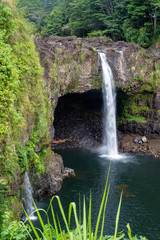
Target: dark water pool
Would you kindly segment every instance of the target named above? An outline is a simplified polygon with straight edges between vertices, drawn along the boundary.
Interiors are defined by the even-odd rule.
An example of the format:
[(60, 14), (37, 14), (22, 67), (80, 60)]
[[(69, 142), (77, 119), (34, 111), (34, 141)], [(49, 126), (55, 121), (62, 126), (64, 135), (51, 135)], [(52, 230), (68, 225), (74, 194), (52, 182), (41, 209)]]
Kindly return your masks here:
[[(126, 225), (129, 221), (132, 231), (132, 233), (146, 236), (150, 240), (156, 240), (160, 239), (160, 159), (156, 159), (151, 157), (141, 156), (130, 156), (124, 155), (118, 160), (112, 160), (109, 181), (111, 185), (107, 207), (105, 225), (105, 234), (114, 234), (115, 219), (119, 201), (121, 189), (124, 188), (124, 192), (123, 196), (119, 226), (119, 231), (124, 230), (126, 233)], [(101, 199), (102, 197), (107, 175), (110, 159), (100, 157), (97, 152), (86, 150), (63, 150), (58, 152), (63, 158), (65, 167), (66, 166), (74, 169), (77, 177), (69, 179), (65, 179), (63, 186), (58, 195), (60, 196), (63, 206), (67, 213), (69, 203), (72, 201), (79, 202), (79, 194), (86, 196), (86, 201), (89, 201), (90, 189), (92, 193), (92, 210), (93, 228), (94, 228), (96, 221)], [(49, 204), (50, 199), (45, 200), (45, 201), (38, 203), (38, 207), (47, 208)]]

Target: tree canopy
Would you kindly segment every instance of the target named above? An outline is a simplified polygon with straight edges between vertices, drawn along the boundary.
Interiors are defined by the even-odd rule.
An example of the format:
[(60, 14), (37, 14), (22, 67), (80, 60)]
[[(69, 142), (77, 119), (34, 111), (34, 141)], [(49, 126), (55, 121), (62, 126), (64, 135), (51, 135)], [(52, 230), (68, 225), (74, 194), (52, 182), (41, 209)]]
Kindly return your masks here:
[(80, 37), (93, 36), (106, 36), (111, 38), (115, 41), (120, 40), (124, 40), (128, 42), (134, 42), (139, 44), (144, 47), (147, 47), (159, 39), (160, 33), (160, 4), (159, 0), (120, 0), (122, 1), (114, 0), (55, 0), (51, 1), (47, 0), (19, 0), (19, 6), (26, 7), (25, 11), (28, 17), (37, 24), (40, 30), (43, 35), (58, 35), (62, 36), (71, 35), (75, 35)]

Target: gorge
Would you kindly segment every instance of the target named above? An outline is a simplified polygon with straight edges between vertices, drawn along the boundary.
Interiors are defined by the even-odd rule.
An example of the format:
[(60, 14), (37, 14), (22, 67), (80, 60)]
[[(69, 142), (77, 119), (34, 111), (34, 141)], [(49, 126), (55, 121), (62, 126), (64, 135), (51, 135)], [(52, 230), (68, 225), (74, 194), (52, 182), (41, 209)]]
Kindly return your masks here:
[[(53, 36), (41, 38), (37, 36), (34, 41), (38, 52), (36, 53), (32, 38), (25, 33), (29, 30), (23, 21), (23, 32), (21, 26), (21, 20), (15, 20), (19, 23), (15, 31), (15, 37), (16, 41), (10, 46), (3, 44), (2, 52), (7, 54), (11, 51), (13, 56), (8, 59), (3, 57), (3, 63), (2, 67), (8, 69), (12, 68), (12, 76), (9, 71), (4, 72), (4, 77), (10, 79), (7, 83), (11, 96), (2, 89), (2, 93), (7, 108), (3, 114), (1, 123), (3, 127), (1, 139), (1, 151), (4, 157), (1, 163), (1, 177), (5, 173), (9, 183), (10, 189), (10, 194), (15, 201), (13, 200), (14, 208), (20, 208), (19, 202), (20, 196), (19, 189), (22, 183), (22, 175), (30, 165), (30, 177), (35, 195), (40, 199), (55, 194), (61, 187), (65, 174), (62, 158), (50, 150), (50, 145), (53, 149), (67, 146), (72, 147), (85, 147), (98, 146), (103, 142), (102, 135), (102, 70), (98, 54), (96, 49), (102, 49), (112, 70), (117, 92), (117, 119), (119, 150), (126, 152), (142, 152), (156, 156), (160, 156), (158, 145), (160, 129), (159, 122), (160, 97), (159, 88), (159, 70), (160, 66), (159, 55), (159, 43), (155, 44), (151, 49), (144, 49), (133, 43), (119, 42), (113, 42), (107, 38), (83, 39), (75, 37), (65, 37), (65, 38)], [(150, 141), (140, 145), (133, 142), (136, 135), (141, 136), (145, 135)], [(56, 146), (52, 142), (60, 139), (73, 139), (73, 141), (68, 141)], [(20, 33), (24, 42), (20, 44), (21, 39), (16, 37)], [(38, 51), (40, 58), (40, 62), (43, 70), (39, 65)], [(8, 101), (9, 97), (13, 99), (13, 103)], [(21, 211), (15, 211), (18, 217)], [(6, 83), (4, 83), (4, 89), (6, 89)], [(10, 112), (10, 118), (8, 118), (8, 112)], [(19, 204), (14, 204), (17, 200)]]
[[(135, 216), (130, 209), (130, 203), (136, 202), (140, 214), (137, 215), (139, 223), (147, 216), (153, 222), (143, 229), (151, 236), (154, 226), (153, 221), (157, 224), (160, 220), (157, 214), (159, 210), (159, 195), (152, 192), (157, 193), (159, 179), (160, 135), (160, 43), (157, 42), (149, 48), (145, 49), (134, 43), (127, 43), (123, 41), (115, 42), (106, 37), (94, 37), (88, 38), (51, 36), (47, 37), (35, 36), (35, 30), (25, 18), (16, 5), (18, 1), (6, 0), (0, 0), (0, 118), (0, 200), (0, 239), (2, 227), (4, 234), (12, 234), (13, 221), (20, 221), (23, 210), (22, 203), (30, 208), (29, 213), (33, 210), (32, 193), (35, 200), (41, 205), (41, 200), (48, 201), (49, 197), (64, 191), (64, 200), (67, 199), (67, 193), (71, 196), (78, 196), (78, 191), (84, 194), (89, 192), (87, 187), (91, 187), (99, 196), (102, 189), (111, 155), (118, 154), (117, 148), (123, 156), (122, 161), (113, 161), (113, 169), (111, 173), (111, 180), (113, 188), (113, 194), (115, 202), (119, 199), (119, 190), (125, 189), (126, 198), (124, 202), (130, 202), (127, 208), (129, 215)], [(97, 154), (97, 149), (106, 144), (103, 134), (103, 115), (102, 76), (104, 71), (98, 51), (103, 51), (103, 60), (107, 61), (112, 71), (115, 83), (116, 95), (116, 109), (117, 120), (111, 116), (114, 127), (114, 148), (113, 153), (109, 145), (105, 150), (105, 154)], [(152, 218), (147, 213), (154, 196), (156, 209), (152, 208), (153, 212)], [(143, 154), (143, 156), (135, 155), (129, 156), (123, 153), (134, 153)], [(145, 210), (143, 219), (142, 214), (141, 201)], [(151, 189), (150, 193), (143, 203), (143, 198)], [(65, 179), (77, 174), (75, 178)], [(109, 126), (105, 127), (108, 135)], [(77, 184), (83, 187), (78, 190)], [(70, 182), (70, 187), (64, 188)], [(110, 206), (115, 210), (115, 204)], [(143, 182), (144, 186), (138, 187)], [(134, 226), (136, 231), (140, 230)], [(158, 232), (156, 229), (156, 240)], [(137, 206), (132, 205), (133, 209)]]

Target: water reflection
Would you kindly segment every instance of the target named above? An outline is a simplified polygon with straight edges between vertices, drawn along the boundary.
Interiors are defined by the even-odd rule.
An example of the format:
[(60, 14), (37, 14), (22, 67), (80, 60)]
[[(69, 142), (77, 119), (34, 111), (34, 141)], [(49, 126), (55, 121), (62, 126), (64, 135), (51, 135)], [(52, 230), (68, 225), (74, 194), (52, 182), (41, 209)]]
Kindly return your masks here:
[[(160, 176), (160, 159), (157, 159), (149, 157), (124, 155), (120, 160), (111, 162), (110, 178), (109, 180), (111, 185), (107, 208), (105, 224), (105, 234), (113, 234), (117, 209), (122, 188), (124, 189), (120, 218), (119, 231), (125, 229), (126, 233), (126, 225), (129, 221), (133, 234), (145, 235), (150, 240), (154, 240), (159, 238), (160, 226), (160, 192), (159, 188)], [(79, 201), (79, 194), (85, 194), (87, 202), (89, 202), (90, 189), (92, 193), (92, 214), (93, 226), (95, 226), (100, 203), (103, 193), (108, 171), (110, 160), (106, 158), (101, 158), (97, 152), (85, 150), (64, 150), (59, 152), (63, 157), (65, 166), (75, 169), (76, 173), (76, 178), (66, 179), (62, 188), (58, 195), (60, 196), (63, 205), (68, 213), (68, 206), (71, 201), (75, 201), (78, 205)], [(47, 208), (49, 204), (49, 199), (39, 203), (39, 207)], [(57, 204), (55, 203), (53, 208), (57, 209)]]

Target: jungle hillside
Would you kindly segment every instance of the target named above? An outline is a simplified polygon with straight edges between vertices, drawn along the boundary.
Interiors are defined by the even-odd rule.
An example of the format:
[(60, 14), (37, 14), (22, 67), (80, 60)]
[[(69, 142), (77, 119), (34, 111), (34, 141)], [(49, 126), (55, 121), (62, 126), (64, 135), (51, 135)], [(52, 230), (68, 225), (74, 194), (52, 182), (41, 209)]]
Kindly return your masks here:
[(67, 36), (90, 37), (102, 36), (109, 37), (114, 41), (118, 41), (123, 40), (129, 42), (134, 42), (144, 47), (148, 47), (159, 39), (160, 31), (160, 4), (159, 0), (141, 0), (124, 0), (120, 1), (116, 0), (77, 0), (79, 1), (71, 0), (54, 0), (52, 1), (48, 0), (42, 1), (44, 0), (19, 0), (18, 7), (23, 8), (27, 18), (36, 25), (38, 33), (47, 36), (52, 35)]

